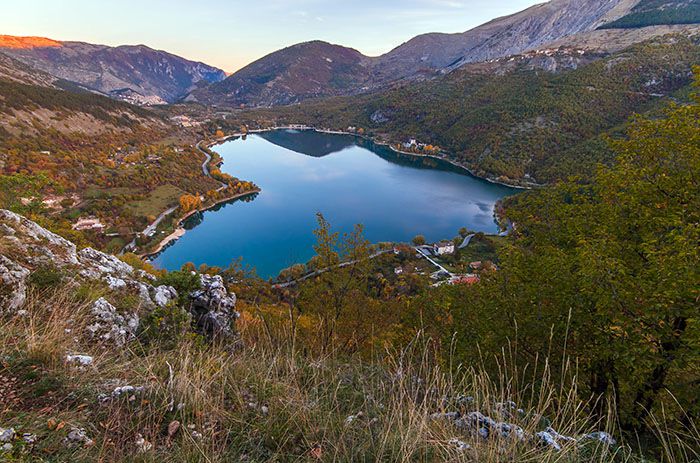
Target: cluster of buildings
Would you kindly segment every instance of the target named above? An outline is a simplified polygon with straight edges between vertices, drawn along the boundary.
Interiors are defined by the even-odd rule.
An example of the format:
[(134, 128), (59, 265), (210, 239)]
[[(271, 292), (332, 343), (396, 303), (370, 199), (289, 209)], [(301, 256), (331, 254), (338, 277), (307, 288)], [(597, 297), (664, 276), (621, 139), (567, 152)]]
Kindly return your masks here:
[(171, 121), (179, 125), (179, 126), (187, 128), (192, 127), (196, 127), (200, 125), (199, 122), (185, 115), (180, 115), (169, 118)]
[(432, 154), (437, 153), (440, 151), (439, 147), (432, 145), (423, 143), (419, 143), (417, 140), (412, 138), (400, 145), (401, 149), (409, 151), (419, 151), (428, 153)]
[(105, 225), (101, 223), (100, 219), (93, 217), (89, 217), (85, 218), (81, 218), (74, 224), (72, 228), (79, 231), (92, 230), (103, 230), (105, 227)]

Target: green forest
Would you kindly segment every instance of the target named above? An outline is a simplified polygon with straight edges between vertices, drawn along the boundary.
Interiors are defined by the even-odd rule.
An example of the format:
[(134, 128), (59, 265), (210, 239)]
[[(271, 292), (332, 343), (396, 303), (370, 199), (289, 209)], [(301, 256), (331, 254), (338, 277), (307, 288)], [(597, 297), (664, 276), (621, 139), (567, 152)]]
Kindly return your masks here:
[(691, 24), (697, 24), (700, 20), (700, 1), (696, 0), (641, 0), (632, 10), (630, 13), (617, 20), (601, 26), (601, 29), (628, 28), (634, 28), (658, 25)]

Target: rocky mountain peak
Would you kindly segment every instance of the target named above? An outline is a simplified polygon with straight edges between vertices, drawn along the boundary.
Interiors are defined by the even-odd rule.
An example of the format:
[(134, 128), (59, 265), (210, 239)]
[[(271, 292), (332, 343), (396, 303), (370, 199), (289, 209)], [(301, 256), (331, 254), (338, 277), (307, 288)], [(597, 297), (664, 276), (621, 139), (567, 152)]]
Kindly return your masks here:
[(25, 49), (53, 47), (62, 47), (62, 42), (42, 37), (22, 37), (6, 35), (0, 35), (0, 48), (17, 49)]
[(201, 84), (210, 84), (223, 80), (226, 76), (222, 70), (199, 62), (194, 62), (166, 52), (153, 49), (144, 45), (127, 45), (115, 47), (78, 42), (59, 42), (48, 39), (41, 39), (3, 36), (0, 40), (0, 51), (33, 68), (115, 98), (127, 101), (145, 104), (149, 102), (166, 103), (176, 101)]

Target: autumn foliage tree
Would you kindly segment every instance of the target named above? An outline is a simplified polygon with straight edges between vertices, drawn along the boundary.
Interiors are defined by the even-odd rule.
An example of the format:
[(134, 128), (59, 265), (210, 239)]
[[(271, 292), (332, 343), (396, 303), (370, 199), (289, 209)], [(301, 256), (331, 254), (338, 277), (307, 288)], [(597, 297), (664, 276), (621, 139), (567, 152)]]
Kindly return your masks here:
[(190, 212), (197, 209), (201, 207), (202, 203), (201, 197), (189, 194), (185, 194), (179, 198), (179, 202), (181, 210), (185, 213)]

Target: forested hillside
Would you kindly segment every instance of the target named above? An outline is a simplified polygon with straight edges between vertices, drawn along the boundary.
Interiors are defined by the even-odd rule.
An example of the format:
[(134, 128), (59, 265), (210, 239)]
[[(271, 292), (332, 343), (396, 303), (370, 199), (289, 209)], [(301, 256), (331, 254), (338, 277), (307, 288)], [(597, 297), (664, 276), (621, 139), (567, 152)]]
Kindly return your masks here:
[(700, 23), (700, 0), (641, 0), (632, 10), (630, 13), (614, 21), (600, 27), (606, 29), (623, 28), (637, 28), (655, 25), (670, 24), (696, 24)]
[[(596, 162), (610, 162), (611, 156), (601, 138), (604, 134), (613, 133), (635, 113), (649, 111), (686, 96), (692, 79), (691, 67), (700, 61), (700, 41), (699, 37), (667, 36), (643, 43), (603, 58), (567, 66), (579, 51), (562, 49), (538, 65), (533, 65), (533, 60), (516, 57), (485, 65), (467, 66), (438, 80), (409, 85), (366, 96), (332, 99), (269, 111), (261, 110), (242, 114), (239, 120), (253, 124), (305, 123), (321, 127), (344, 129), (350, 126), (361, 127), (367, 133), (394, 143), (402, 143), (411, 138), (440, 147), (447, 152), (447, 156), (466, 165), (479, 175), (514, 183), (529, 182), (548, 183), (572, 174), (590, 174)], [(542, 69), (560, 63), (556, 73)]]
[[(20, 211), (81, 243), (88, 243), (117, 252), (158, 215), (169, 207), (176, 206), (181, 195), (210, 191), (219, 187), (220, 183), (202, 174), (201, 164), (205, 157), (190, 146), (178, 147), (182, 140), (192, 143), (196, 138), (195, 134), (181, 131), (173, 138), (169, 138), (176, 129), (165, 119), (150, 111), (85, 91), (74, 92), (0, 79), (0, 206)], [(72, 229), (81, 218), (94, 218), (99, 227), (81, 232)]]

